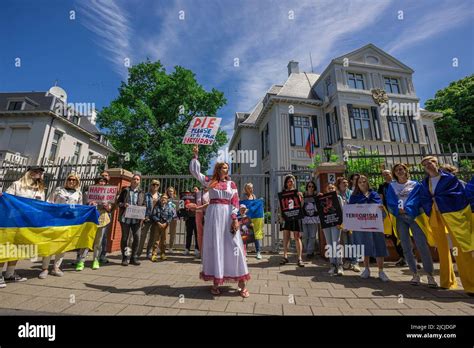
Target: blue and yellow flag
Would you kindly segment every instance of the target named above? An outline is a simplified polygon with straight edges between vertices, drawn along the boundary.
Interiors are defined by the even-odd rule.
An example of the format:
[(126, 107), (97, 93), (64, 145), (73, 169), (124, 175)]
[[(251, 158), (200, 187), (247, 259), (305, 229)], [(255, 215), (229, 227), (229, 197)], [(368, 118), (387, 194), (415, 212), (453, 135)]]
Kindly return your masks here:
[(251, 219), (254, 226), (255, 239), (262, 240), (264, 236), (263, 234), (264, 220), (264, 208), (263, 199), (257, 199), (253, 200), (241, 200), (239, 204), (243, 204), (247, 207), (248, 211), (246, 215)]
[[(407, 215), (413, 218), (424, 233), (430, 246), (435, 246), (434, 239), (433, 239), (428, 217), (421, 209), (420, 197), (420, 193), (422, 186), (420, 183), (416, 182), (415, 186), (408, 196), (403, 205), (403, 208)], [(399, 200), (391, 183), (387, 188), (386, 197), (388, 212), (393, 223), (393, 229), (397, 238), (400, 239), (396, 228), (396, 219), (399, 215)], [(409, 234), (412, 235), (411, 229)]]
[(471, 221), (471, 229), (473, 232), (474, 234), (474, 176), (473, 176), (470, 181), (471, 182), (467, 183), (465, 188), (466, 196), (471, 207), (472, 218)]
[(427, 176), (422, 182), (422, 188), (420, 191), (420, 203), (427, 216), (430, 217), (430, 224), (432, 228), (438, 228), (436, 221), (431, 219), (432, 211), (436, 206), (444, 221), (444, 225), (451, 231), (455, 237), (462, 250), (466, 252), (474, 250), (474, 234), (471, 227), (472, 215), (471, 208), (467, 199), (465, 190), (461, 182), (452, 174), (440, 170), (440, 177), (433, 194), (431, 192), (431, 180)]
[(4, 193), (0, 198), (0, 263), (21, 259), (48, 256), (79, 248), (92, 248), (95, 235), (97, 231), (99, 213), (94, 206), (59, 204), (53, 204), (33, 199), (25, 198)]

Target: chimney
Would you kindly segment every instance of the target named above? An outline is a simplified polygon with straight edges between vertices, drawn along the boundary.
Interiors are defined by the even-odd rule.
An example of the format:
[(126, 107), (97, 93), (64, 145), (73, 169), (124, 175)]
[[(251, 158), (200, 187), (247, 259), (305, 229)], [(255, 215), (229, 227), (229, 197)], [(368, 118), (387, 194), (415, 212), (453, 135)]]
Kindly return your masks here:
[(293, 73), (299, 73), (299, 63), (296, 61), (290, 60), (287, 66), (288, 68), (288, 76), (289, 76)]

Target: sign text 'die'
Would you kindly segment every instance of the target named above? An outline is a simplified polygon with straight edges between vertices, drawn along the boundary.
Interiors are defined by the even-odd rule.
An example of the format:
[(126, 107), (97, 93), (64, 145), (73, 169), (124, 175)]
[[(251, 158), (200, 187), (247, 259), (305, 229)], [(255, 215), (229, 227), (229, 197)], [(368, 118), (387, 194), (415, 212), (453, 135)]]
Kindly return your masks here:
[(215, 117), (194, 117), (191, 122), (185, 135), (183, 139), (183, 144), (191, 144), (208, 145), (212, 145), (214, 142), (221, 122), (221, 118)]

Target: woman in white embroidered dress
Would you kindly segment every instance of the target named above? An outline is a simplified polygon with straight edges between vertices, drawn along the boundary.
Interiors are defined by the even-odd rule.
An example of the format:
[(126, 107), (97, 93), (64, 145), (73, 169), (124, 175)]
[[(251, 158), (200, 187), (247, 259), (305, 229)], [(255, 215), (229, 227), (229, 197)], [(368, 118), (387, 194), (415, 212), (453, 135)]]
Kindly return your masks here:
[(239, 206), (239, 198), (236, 184), (229, 180), (227, 163), (216, 163), (211, 179), (200, 173), (200, 164), (198, 160), (198, 146), (193, 146), (194, 157), (191, 161), (189, 168), (192, 175), (204, 186), (209, 188), (209, 205), (206, 211), (206, 222), (204, 226), (202, 253), (202, 270), (199, 277), (205, 281), (212, 280), (213, 284), (210, 292), (215, 295), (219, 295), (220, 291), (218, 287), (226, 281), (238, 281), (239, 293), (244, 298), (248, 297), (249, 293), (246, 287), (246, 282), (250, 277), (243, 249), (243, 242), (240, 235), (237, 217)]

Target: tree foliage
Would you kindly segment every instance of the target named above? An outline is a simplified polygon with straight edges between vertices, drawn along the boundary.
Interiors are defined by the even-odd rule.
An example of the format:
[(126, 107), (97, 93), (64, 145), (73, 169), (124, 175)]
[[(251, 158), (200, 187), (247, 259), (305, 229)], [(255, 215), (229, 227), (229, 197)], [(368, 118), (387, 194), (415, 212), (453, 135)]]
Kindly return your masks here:
[[(160, 61), (152, 62), (148, 60), (129, 68), (128, 82), (122, 82), (119, 91), (119, 96), (114, 100), (98, 114), (97, 121), (100, 126), (107, 130), (108, 138), (116, 149), (121, 153), (129, 153), (130, 161), (124, 164), (127, 170), (139, 171), (145, 174), (187, 174), (189, 161), (192, 157), (192, 146), (182, 144), (182, 139), (192, 118), (196, 116), (213, 116), (226, 102), (223, 93), (215, 89), (208, 92), (198, 83), (193, 72), (177, 65), (172, 72), (167, 74)], [(203, 173), (208, 169), (211, 158), (215, 156), (219, 148), (227, 142), (227, 134), (219, 129), (215, 143), (211, 146), (200, 146), (200, 159)], [(120, 164), (119, 156), (111, 156), (111, 166)]]
[(443, 113), (443, 117), (435, 121), (436, 129), (439, 142), (444, 144), (451, 143), (474, 143), (474, 74), (460, 80), (452, 82), (449, 86), (439, 91), (435, 94), (435, 98), (427, 100), (425, 104), (426, 110), (439, 112)]

